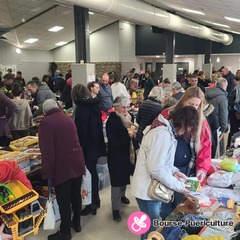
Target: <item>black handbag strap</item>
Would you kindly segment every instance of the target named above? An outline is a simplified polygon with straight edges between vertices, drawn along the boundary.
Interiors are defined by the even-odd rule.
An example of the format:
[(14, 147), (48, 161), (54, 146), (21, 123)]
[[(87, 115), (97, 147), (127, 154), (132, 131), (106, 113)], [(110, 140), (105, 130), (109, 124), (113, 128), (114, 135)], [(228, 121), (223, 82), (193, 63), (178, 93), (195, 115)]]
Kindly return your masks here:
[(52, 197), (53, 193), (52, 180), (53, 179), (49, 179), (48, 182), (48, 198), (50, 199)]

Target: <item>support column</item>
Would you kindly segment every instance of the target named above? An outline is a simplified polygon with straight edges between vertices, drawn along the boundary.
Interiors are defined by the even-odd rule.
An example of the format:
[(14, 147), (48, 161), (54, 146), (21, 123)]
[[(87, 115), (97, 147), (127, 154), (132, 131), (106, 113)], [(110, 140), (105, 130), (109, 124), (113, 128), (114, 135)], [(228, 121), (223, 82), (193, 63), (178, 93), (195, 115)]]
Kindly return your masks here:
[(89, 28), (89, 16), (88, 9), (74, 5), (74, 16), (75, 36), (75, 43), (76, 59), (76, 63), (80, 63), (81, 59), (82, 60), (86, 63), (90, 63), (90, 47)]
[(204, 64), (208, 64), (211, 63), (211, 59), (212, 45), (212, 41), (208, 40), (206, 40), (205, 51), (204, 60)]
[(167, 29), (166, 34), (166, 64), (173, 64), (174, 60), (175, 48), (175, 32), (169, 31)]
[(211, 77), (212, 71), (213, 63), (212, 65), (211, 60), (212, 45), (212, 41), (208, 40), (206, 42), (205, 48), (204, 63), (202, 66), (202, 70), (206, 73), (204, 74), (209, 74)]
[(177, 68), (177, 64), (174, 64), (175, 46), (175, 32), (169, 31), (167, 29), (166, 34), (166, 58), (165, 63), (167, 64), (163, 64), (163, 81), (165, 78), (169, 78), (170, 82), (172, 83), (176, 81)]

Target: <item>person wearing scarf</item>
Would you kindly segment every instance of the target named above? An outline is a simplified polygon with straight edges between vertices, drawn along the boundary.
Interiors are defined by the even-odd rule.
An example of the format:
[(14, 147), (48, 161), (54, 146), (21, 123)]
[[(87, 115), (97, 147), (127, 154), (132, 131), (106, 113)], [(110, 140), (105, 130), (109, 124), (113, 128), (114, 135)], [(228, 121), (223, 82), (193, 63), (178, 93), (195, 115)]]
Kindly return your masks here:
[(108, 141), (108, 164), (111, 182), (111, 199), (112, 203), (113, 217), (114, 221), (121, 222), (121, 217), (120, 213), (121, 203), (128, 204), (131, 202), (125, 196), (126, 189), (126, 185), (130, 184), (130, 175), (133, 174), (135, 159), (135, 153), (134, 148), (132, 142), (135, 134), (136, 128), (131, 120), (131, 116), (128, 112), (129, 108), (128, 104), (129, 102), (127, 98), (120, 96), (115, 98), (113, 105), (115, 109), (115, 112), (110, 113), (110, 115), (106, 125), (106, 129)]

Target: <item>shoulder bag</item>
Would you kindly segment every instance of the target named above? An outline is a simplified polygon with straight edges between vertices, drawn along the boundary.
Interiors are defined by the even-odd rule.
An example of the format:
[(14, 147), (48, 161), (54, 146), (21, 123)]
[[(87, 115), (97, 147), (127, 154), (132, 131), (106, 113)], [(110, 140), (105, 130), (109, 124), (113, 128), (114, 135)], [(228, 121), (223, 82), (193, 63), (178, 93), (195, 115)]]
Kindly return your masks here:
[(164, 203), (168, 203), (172, 201), (173, 201), (174, 197), (174, 190), (171, 189), (166, 186), (157, 180), (155, 179), (151, 179), (150, 185), (148, 189), (148, 194), (150, 198), (154, 200), (158, 200)]

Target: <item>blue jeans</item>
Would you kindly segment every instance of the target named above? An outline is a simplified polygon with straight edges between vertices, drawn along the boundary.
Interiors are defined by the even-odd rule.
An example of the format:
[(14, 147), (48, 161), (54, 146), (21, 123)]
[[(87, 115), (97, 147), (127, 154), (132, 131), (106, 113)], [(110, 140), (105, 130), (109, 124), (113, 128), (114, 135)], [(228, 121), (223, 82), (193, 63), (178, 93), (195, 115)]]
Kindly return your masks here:
[(160, 215), (163, 221), (164, 220), (165, 220), (167, 216), (169, 216), (172, 212), (177, 206), (180, 202), (181, 203), (184, 198), (184, 195), (182, 193), (174, 192), (174, 201), (172, 202), (166, 203), (162, 203), (161, 208)]
[(136, 199), (136, 200), (141, 211), (147, 214), (151, 220), (151, 226), (149, 230), (149, 231), (144, 234), (142, 234), (140, 239), (142, 240), (146, 240), (147, 239), (147, 235), (152, 231), (155, 231), (156, 229), (156, 227), (153, 227), (152, 222), (153, 224), (153, 219), (160, 219), (160, 208), (162, 203), (160, 201), (150, 200), (144, 200), (137, 198)]

